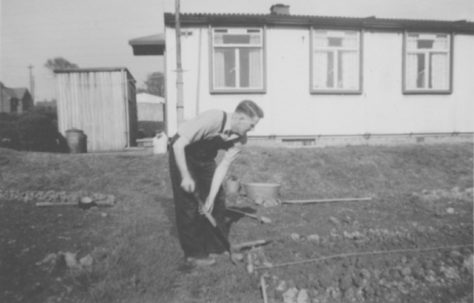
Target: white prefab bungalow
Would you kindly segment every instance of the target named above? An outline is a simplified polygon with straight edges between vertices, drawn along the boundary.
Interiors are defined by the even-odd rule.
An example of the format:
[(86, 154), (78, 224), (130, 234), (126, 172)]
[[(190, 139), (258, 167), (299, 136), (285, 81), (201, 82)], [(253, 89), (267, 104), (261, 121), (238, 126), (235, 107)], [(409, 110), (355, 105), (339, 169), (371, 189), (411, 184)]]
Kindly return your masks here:
[[(252, 134), (257, 137), (269, 137), (284, 140), (295, 140), (299, 138), (320, 138), (326, 136), (357, 136), (366, 138), (373, 135), (442, 134), (467, 134), (469, 138), (474, 131), (474, 23), (463, 20), (451, 21), (332, 17), (290, 15), (288, 6), (278, 5), (272, 7), (269, 14), (210, 14), (204, 13), (180, 14), (182, 61), (184, 80), (184, 118), (188, 119), (205, 110), (217, 108), (232, 111), (238, 102), (244, 99), (254, 100), (264, 109), (265, 117)], [(165, 13), (165, 34), (130, 40), (136, 54), (160, 54), (165, 56), (166, 94), (166, 126), (169, 135), (175, 134), (177, 127), (177, 92), (175, 14)]]

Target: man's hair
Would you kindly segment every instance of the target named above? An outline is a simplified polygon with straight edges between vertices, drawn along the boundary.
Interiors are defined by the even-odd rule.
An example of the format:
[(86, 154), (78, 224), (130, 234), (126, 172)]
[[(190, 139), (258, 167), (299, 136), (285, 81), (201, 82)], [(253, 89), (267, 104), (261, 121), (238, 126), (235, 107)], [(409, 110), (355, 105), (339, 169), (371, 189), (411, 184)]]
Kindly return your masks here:
[(264, 116), (263, 110), (253, 101), (249, 100), (242, 100), (237, 106), (235, 110), (235, 112), (242, 113), (250, 117), (251, 118), (257, 117), (259, 118), (263, 118)]

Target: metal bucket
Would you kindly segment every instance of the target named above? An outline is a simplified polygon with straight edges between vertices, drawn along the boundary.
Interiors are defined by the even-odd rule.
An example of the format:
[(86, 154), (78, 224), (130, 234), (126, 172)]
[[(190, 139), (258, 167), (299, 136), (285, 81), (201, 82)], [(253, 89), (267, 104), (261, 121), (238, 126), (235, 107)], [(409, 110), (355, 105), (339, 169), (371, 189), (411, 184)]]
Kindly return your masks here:
[(86, 153), (87, 151), (87, 141), (86, 136), (82, 130), (76, 129), (70, 129), (66, 131), (66, 138), (70, 153)]
[(279, 190), (281, 185), (277, 183), (244, 183), (244, 187), (247, 197), (255, 201), (260, 200), (277, 200), (279, 197)]

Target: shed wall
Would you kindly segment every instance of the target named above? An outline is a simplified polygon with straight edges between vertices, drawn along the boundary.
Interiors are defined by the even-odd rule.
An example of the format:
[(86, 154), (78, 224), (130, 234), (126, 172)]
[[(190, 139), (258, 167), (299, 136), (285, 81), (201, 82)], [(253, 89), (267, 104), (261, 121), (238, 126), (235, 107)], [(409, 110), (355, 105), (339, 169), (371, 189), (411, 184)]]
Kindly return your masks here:
[[(130, 118), (129, 103), (134, 103), (134, 97), (128, 95), (130, 89), (126, 82), (133, 81), (126, 76), (124, 71), (104, 72), (95, 72), (61, 73), (57, 74), (58, 102), (58, 120), (59, 130), (64, 136), (67, 129), (75, 128), (83, 130), (87, 137), (87, 143), (88, 151), (96, 151), (119, 150), (129, 146), (134, 136), (130, 136), (136, 121), (130, 127)], [(136, 105), (135, 107), (135, 118), (136, 116)]]

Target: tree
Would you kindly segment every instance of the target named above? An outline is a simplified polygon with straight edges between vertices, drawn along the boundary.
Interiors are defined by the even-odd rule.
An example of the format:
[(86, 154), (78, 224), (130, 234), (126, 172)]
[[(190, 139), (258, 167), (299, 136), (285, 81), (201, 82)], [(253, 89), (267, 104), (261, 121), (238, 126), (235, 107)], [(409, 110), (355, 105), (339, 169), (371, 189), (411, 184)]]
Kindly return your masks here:
[(151, 94), (163, 97), (165, 92), (165, 85), (164, 87), (165, 81), (164, 74), (160, 72), (154, 72), (150, 74), (149, 74), (146, 81), (145, 80), (146, 91)]
[(52, 59), (48, 59), (46, 63), (45, 62), (45, 67), (52, 71), (60, 69), (75, 69), (79, 67), (77, 64), (72, 63), (66, 59), (62, 57), (56, 57)]

